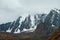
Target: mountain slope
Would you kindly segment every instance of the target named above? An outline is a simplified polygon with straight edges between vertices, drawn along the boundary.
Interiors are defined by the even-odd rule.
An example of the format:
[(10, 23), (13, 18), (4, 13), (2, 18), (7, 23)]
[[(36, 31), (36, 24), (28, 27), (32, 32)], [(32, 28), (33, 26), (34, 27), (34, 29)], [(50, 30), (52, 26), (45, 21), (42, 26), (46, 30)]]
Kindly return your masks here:
[[(25, 18), (22, 22), (20, 21), (22, 17), (21, 16), (17, 18), (18, 19), (12, 22), (9, 22), (4, 24), (0, 24), (0, 32), (6, 32), (15, 33), (28, 32), (32, 32), (36, 29), (38, 25), (40, 26), (44, 25), (44, 27), (40, 27), (40, 29), (44, 30), (45, 31), (49, 30), (47, 29), (51, 30), (58, 28), (57, 26), (59, 26), (60, 22), (60, 13), (59, 9), (51, 9), (49, 13), (47, 14), (35, 14), (32, 16), (33, 15), (29, 15), (26, 17)], [(42, 29), (42, 28), (43, 28), (44, 29)], [(53, 29), (51, 29), (51, 28), (52, 28)], [(48, 31), (48, 33), (49, 33), (49, 32)]]

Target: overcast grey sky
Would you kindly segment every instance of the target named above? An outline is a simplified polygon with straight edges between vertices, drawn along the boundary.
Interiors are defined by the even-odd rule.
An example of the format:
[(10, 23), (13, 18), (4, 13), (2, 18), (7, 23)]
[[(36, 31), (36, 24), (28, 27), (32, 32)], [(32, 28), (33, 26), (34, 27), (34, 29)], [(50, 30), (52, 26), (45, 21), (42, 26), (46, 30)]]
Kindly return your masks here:
[(31, 14), (34, 13), (32, 14), (37, 13), (42, 13), (40, 12), (48, 13), (51, 9), (56, 8), (60, 9), (60, 0), (0, 0), (0, 23), (2, 23), (12, 21), (16, 19), (17, 17), (21, 15), (25, 16), (29, 14)]

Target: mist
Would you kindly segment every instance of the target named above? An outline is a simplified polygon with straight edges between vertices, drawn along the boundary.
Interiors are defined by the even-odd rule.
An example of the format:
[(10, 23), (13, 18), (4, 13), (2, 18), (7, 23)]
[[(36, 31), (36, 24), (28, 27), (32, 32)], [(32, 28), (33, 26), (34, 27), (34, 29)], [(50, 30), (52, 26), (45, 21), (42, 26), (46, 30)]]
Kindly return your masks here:
[(0, 0), (0, 23), (4, 23), (13, 21), (17, 19), (17, 17), (21, 16), (25, 16), (24, 17), (30, 14), (33, 15), (31, 14), (42, 13), (47, 13), (45, 14), (49, 13), (50, 10), (54, 8), (56, 8), (60, 9), (60, 5), (58, 4), (60, 4), (60, 0)]

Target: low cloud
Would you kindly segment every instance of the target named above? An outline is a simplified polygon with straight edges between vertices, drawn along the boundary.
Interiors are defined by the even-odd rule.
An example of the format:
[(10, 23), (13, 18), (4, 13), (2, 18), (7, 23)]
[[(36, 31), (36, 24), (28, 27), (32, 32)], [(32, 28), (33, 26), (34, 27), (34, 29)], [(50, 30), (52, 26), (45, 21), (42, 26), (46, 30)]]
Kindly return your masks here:
[(49, 12), (49, 10), (53, 8), (57, 8), (60, 9), (60, 0), (0, 0), (0, 23), (2, 23), (11, 21), (15, 20), (18, 16), (25, 16), (29, 14), (32, 14), (33, 12), (33, 14), (37, 12), (40, 13), (41, 12), (45, 12), (45, 13)]

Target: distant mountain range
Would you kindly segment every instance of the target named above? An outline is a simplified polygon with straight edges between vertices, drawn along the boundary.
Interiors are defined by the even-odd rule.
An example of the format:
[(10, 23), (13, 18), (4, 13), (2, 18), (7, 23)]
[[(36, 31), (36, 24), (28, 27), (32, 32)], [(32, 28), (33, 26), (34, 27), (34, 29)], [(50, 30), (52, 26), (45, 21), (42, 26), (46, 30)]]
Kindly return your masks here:
[(0, 24), (0, 32), (4, 32), (15, 33), (20, 33), (25, 32), (29, 33), (27, 32), (32, 32), (36, 30), (37, 31), (41, 30), (41, 33), (39, 34), (48, 34), (48, 35), (56, 29), (58, 28), (59, 25), (60, 27), (60, 10), (58, 9), (51, 9), (49, 13), (47, 14), (35, 14), (32, 16), (33, 15), (28, 15), (22, 22), (21, 20), (22, 16), (18, 17), (17, 20), (12, 21), (14, 22), (9, 22), (4, 24)]

